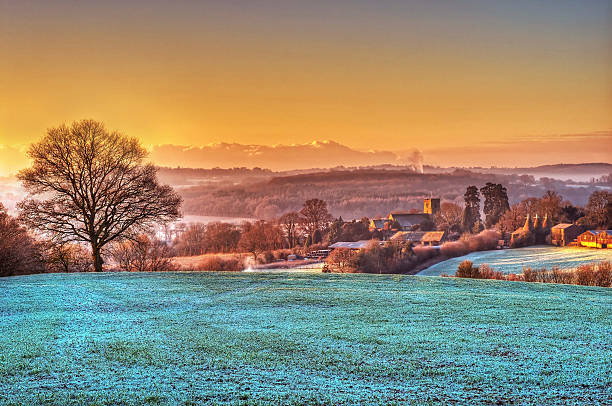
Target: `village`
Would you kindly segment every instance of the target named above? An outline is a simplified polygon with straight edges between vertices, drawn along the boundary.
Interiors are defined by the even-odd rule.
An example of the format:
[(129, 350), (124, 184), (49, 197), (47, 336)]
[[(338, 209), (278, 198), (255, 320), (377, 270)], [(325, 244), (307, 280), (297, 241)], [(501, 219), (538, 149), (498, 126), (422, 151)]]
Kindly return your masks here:
[[(547, 213), (542, 219), (537, 212), (533, 217), (528, 212), (523, 226), (506, 235), (506, 238), (498, 240), (497, 249), (510, 248), (516, 245), (519, 239), (526, 240), (527, 244), (520, 245), (547, 245), (596, 248), (601, 249), (612, 248), (612, 230), (585, 230), (581, 226), (571, 223), (559, 223), (553, 226)], [(371, 219), (369, 225), (369, 229), (375, 236), (380, 238), (380, 243), (383, 244), (387, 241), (409, 241), (416, 245), (438, 248), (445, 242), (459, 239), (459, 233), (452, 234), (445, 231), (423, 231), (434, 226), (434, 217), (440, 212), (440, 198), (424, 198), (423, 212), (391, 212), (387, 217)], [(358, 241), (339, 241), (330, 245), (328, 249), (344, 248), (355, 250), (364, 249), (371, 240), (362, 240)], [(327, 252), (329, 251), (312, 252), (310, 256)]]

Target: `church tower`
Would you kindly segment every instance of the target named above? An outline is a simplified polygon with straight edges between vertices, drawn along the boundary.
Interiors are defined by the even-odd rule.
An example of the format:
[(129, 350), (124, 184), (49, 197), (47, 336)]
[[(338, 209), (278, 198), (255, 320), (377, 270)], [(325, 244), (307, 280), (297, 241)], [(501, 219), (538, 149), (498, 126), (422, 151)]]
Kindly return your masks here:
[(440, 199), (438, 198), (427, 198), (425, 199), (424, 200), (424, 207), (423, 212), (426, 214), (434, 215), (440, 211)]

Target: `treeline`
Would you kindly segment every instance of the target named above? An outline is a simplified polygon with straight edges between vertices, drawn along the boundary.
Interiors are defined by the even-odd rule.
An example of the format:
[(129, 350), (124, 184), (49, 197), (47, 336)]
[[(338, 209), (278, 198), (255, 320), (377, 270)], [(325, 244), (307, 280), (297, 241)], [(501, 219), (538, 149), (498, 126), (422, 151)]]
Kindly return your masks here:
[(88, 250), (81, 245), (72, 243), (63, 243), (35, 236), (15, 218), (9, 215), (5, 207), (0, 202), (0, 276), (7, 276), (51, 272), (83, 272), (91, 270), (91, 255)]
[[(41, 273), (64, 272), (87, 272), (94, 271), (91, 252), (85, 245), (73, 242), (49, 239), (32, 233), (15, 218), (9, 215), (4, 207), (0, 203), (0, 276), (8, 276)], [(170, 246), (153, 236), (140, 235), (111, 244), (103, 254), (116, 266), (107, 267), (107, 271), (114, 269), (128, 271), (169, 271), (178, 269), (171, 259)]]
[[(542, 243), (551, 243), (550, 233), (552, 226), (561, 223), (573, 223), (584, 229), (608, 229), (612, 224), (612, 193), (602, 190), (595, 191), (589, 196), (585, 207), (574, 205), (558, 193), (548, 190), (540, 198), (530, 197), (510, 206), (507, 190), (504, 185), (487, 182), (485, 186), (478, 188), (473, 185), (468, 186), (464, 195), (463, 208), (456, 203), (442, 202), (440, 211), (434, 218), (437, 229), (453, 233), (477, 233), (484, 229), (496, 229), (504, 240), (509, 241), (512, 248)], [(538, 218), (537, 225), (542, 229), (532, 230), (533, 219)], [(521, 230), (518, 234), (510, 237), (515, 230)], [(526, 221), (531, 217), (528, 227), (524, 228)]]
[(342, 218), (334, 219), (329, 212), (325, 201), (318, 199), (310, 199), (302, 203), (301, 210), (287, 212), (272, 221), (260, 220), (239, 225), (221, 222), (215, 222), (207, 224), (190, 224), (178, 233), (171, 246), (172, 254), (176, 256), (193, 256), (211, 253), (250, 253), (257, 262), (264, 253), (269, 259), (271, 251), (290, 250), (286, 253), (304, 254), (309, 251), (339, 241), (353, 241), (377, 237), (377, 233), (369, 231), (369, 220), (365, 218), (358, 221), (345, 222)]
[(544, 178), (539, 180), (527, 175), (495, 175), (459, 170), (450, 173), (436, 174), (420, 174), (405, 170), (339, 170), (289, 176), (277, 176), (261, 182), (219, 182), (182, 189), (180, 193), (184, 199), (184, 212), (190, 214), (236, 217), (254, 217), (264, 219), (274, 219), (288, 211), (298, 211), (303, 201), (313, 198), (324, 200), (328, 203), (329, 210), (334, 216), (352, 219), (385, 215), (394, 210), (422, 209), (422, 199), (433, 193), (444, 201), (462, 204), (466, 188), (471, 185), (484, 185), (488, 182), (506, 186), (510, 205), (532, 196), (539, 196), (550, 190), (560, 193), (574, 205), (585, 205), (587, 196), (597, 189), (596, 185), (580, 186), (562, 181)]
[(529, 267), (525, 267), (522, 274), (504, 274), (491, 268), (488, 264), (483, 264), (475, 267), (471, 261), (467, 260), (460, 263), (456, 272), (455, 277), (463, 278), (484, 279), (490, 279), (512, 281), (568, 284), (589, 286), (612, 287), (612, 264), (608, 261), (596, 263), (583, 264), (574, 269), (562, 269), (558, 267), (554, 267), (550, 270), (545, 268), (537, 269)]

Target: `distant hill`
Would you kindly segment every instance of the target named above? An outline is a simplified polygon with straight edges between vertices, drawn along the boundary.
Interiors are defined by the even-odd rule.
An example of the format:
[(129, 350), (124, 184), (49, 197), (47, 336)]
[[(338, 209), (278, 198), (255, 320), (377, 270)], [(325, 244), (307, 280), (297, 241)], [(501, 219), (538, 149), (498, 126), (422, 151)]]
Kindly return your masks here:
[(188, 214), (208, 216), (275, 218), (288, 211), (299, 210), (305, 200), (315, 198), (327, 200), (331, 214), (348, 219), (385, 215), (394, 210), (422, 209), (423, 198), (433, 195), (445, 201), (462, 203), (466, 187), (470, 185), (483, 186), (488, 182), (500, 183), (507, 187), (510, 203), (516, 203), (528, 197), (540, 197), (548, 190), (556, 191), (575, 205), (585, 205), (590, 194), (594, 191), (612, 186), (603, 182), (583, 184), (577, 182), (551, 179), (538, 179), (533, 175), (506, 173), (488, 173), (459, 169), (448, 172), (422, 174), (405, 168), (385, 168), (339, 169), (297, 174), (279, 172), (260, 177), (246, 177), (218, 178), (208, 183), (179, 189), (184, 199), (184, 211)]
[[(464, 168), (473, 171), (483, 173), (510, 174), (523, 175), (531, 175), (539, 178), (546, 177), (565, 180), (570, 179), (579, 182), (589, 181), (592, 178), (599, 178), (604, 175), (612, 174), (612, 164), (606, 163), (582, 163), (580, 164), (564, 164), (546, 165), (531, 167), (503, 168), (486, 168), (478, 167)], [(425, 172), (435, 171), (435, 168), (425, 166)], [(445, 171), (458, 168), (438, 168), (438, 170)]]

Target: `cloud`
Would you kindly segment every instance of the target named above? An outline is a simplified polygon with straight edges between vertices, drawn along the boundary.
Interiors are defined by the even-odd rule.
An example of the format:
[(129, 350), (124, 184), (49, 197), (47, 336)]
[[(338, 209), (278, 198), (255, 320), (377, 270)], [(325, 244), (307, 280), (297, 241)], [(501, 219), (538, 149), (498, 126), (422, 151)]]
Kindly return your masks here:
[(232, 143), (221, 143), (200, 147), (194, 147), (175, 145), (160, 145), (152, 147), (151, 160), (161, 166), (203, 167), (259, 167), (277, 170), (304, 169), (316, 167), (325, 168), (340, 166), (361, 166), (385, 164), (406, 164), (397, 153), (389, 151), (359, 151), (332, 141), (316, 141), (307, 144), (266, 146), (262, 145), (248, 145)]

